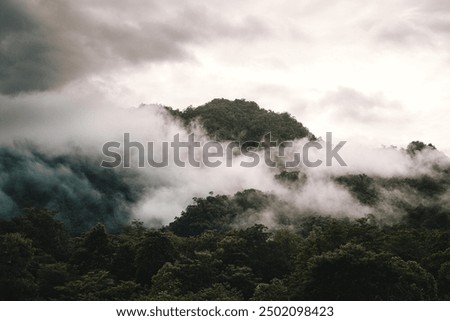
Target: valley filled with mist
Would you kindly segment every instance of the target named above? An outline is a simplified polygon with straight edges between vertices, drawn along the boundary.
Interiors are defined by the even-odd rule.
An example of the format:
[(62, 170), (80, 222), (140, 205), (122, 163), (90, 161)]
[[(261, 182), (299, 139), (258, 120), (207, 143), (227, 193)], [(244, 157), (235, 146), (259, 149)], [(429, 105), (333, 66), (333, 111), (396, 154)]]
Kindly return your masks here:
[[(389, 141), (377, 148), (352, 141), (345, 142), (339, 152), (345, 166), (336, 161), (318, 166), (287, 167), (284, 159), (312, 143), (317, 144), (309, 156), (314, 160), (326, 158), (326, 132), (312, 132), (302, 122), (291, 115), (262, 108), (252, 101), (215, 99), (203, 105), (180, 110), (161, 105), (142, 105), (135, 108), (42, 107), (31, 121), (32, 107), (1, 109), (0, 126), (0, 251), (5, 254), (0, 258), (0, 298), (6, 300), (362, 300), (449, 300), (450, 294), (450, 159), (430, 142), (422, 142), (419, 137), (411, 137), (411, 143), (405, 146), (392, 146)], [(107, 142), (122, 142), (125, 131), (134, 142), (154, 143), (153, 158), (162, 159), (161, 143), (173, 141), (175, 134), (186, 142), (191, 133), (202, 144), (212, 141), (225, 149), (230, 142), (251, 142), (253, 157), (263, 160), (270, 145), (264, 139), (269, 132), (274, 144), (292, 143), (284, 155), (273, 153), (274, 167), (261, 161), (249, 167), (240, 166), (247, 155), (241, 151), (234, 152), (232, 166), (177, 166), (171, 163), (165, 167), (139, 166), (136, 154), (131, 154), (131, 166), (102, 167), (102, 146)], [(333, 133), (333, 147), (339, 143), (338, 133)], [(184, 150), (181, 157), (190, 157)]]

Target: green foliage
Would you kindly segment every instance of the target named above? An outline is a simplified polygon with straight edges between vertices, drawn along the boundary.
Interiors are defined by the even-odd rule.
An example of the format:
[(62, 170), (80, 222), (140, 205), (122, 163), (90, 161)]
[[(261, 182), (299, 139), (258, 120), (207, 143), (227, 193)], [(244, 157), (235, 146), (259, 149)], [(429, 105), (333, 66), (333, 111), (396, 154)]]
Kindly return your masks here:
[(227, 285), (220, 283), (215, 283), (209, 287), (202, 290), (194, 294), (189, 294), (183, 297), (183, 300), (194, 301), (234, 301), (243, 300), (242, 294), (237, 290)]
[(199, 235), (208, 230), (220, 232), (226, 232), (231, 230), (233, 224), (237, 218), (242, 219), (242, 215), (247, 211), (251, 210), (258, 211), (268, 206), (274, 201), (274, 197), (253, 189), (238, 192), (232, 197), (224, 195), (209, 196), (205, 198), (193, 198), (194, 204), (190, 205), (182, 212), (180, 217), (176, 217), (174, 221), (169, 224), (169, 229), (179, 236), (194, 236)]
[(100, 270), (89, 272), (77, 280), (71, 281), (57, 289), (61, 292), (61, 298), (69, 300), (87, 300), (91, 301), (102, 300), (129, 300), (134, 298), (138, 294), (139, 286), (135, 283), (131, 281), (120, 281), (116, 282), (107, 271)]
[(28, 300), (33, 298), (36, 294), (37, 287), (34, 276), (30, 273), (29, 268), (31, 264), (35, 250), (32, 246), (31, 240), (25, 238), (21, 235), (17, 233), (9, 233), (0, 236), (0, 300)]
[(141, 243), (138, 244), (135, 258), (136, 274), (136, 281), (143, 285), (150, 285), (152, 278), (166, 262), (173, 262), (177, 255), (172, 243), (170, 239), (165, 234), (158, 231), (150, 231), (146, 236)]
[(364, 174), (358, 175), (351, 175), (343, 176), (336, 178), (337, 182), (349, 188), (350, 192), (363, 204), (370, 205), (374, 205), (378, 200), (379, 196), (374, 183), (374, 180), (368, 176)]
[(193, 236), (198, 235), (207, 230), (225, 231), (236, 215), (239, 209), (236, 206), (227, 196), (221, 195), (216, 196), (209, 196), (205, 199), (201, 198), (194, 198), (194, 204), (187, 207), (186, 211), (182, 212), (180, 218), (175, 218), (174, 222), (169, 224), (169, 228), (176, 234), (182, 236)]
[(431, 197), (439, 195), (445, 192), (447, 188), (444, 182), (438, 179), (427, 176), (422, 176), (418, 178), (407, 178), (403, 180), (403, 182), (416, 190), (423, 195), (427, 197)]
[(93, 270), (108, 270), (110, 266), (112, 258), (112, 246), (109, 238), (103, 225), (98, 224), (76, 241), (79, 243), (71, 259), (74, 264), (78, 266), (79, 270), (83, 273)]
[(437, 277), (439, 294), (442, 300), (450, 300), (450, 261), (446, 261), (448, 262), (443, 263), (440, 268), (438, 272), (438, 276)]
[(409, 144), (408, 145), (406, 150), (407, 152), (410, 156), (414, 156), (416, 153), (421, 151), (425, 149), (429, 149), (434, 150), (436, 149), (435, 146), (430, 143), (428, 144), (426, 144), (420, 141), (414, 141)]
[(74, 272), (69, 264), (61, 262), (51, 263), (47, 263), (41, 262), (36, 272), (36, 279), (39, 286), (39, 295), (41, 299), (50, 300), (59, 299), (63, 299), (59, 290), (63, 286), (74, 279)]
[(153, 300), (175, 300), (182, 297), (182, 291), (181, 289), (182, 285), (178, 275), (179, 275), (180, 269), (179, 264), (175, 265), (169, 262), (165, 263), (157, 273), (152, 279), (152, 286), (150, 290), (149, 295), (144, 299)]
[[(262, 225), (255, 225), (245, 228), (236, 224), (236, 218), (243, 219), (248, 211), (260, 211), (279, 202), (274, 197), (255, 190), (246, 190), (231, 196), (210, 196), (197, 202), (186, 210), (184, 220), (174, 229), (173, 225), (152, 231), (137, 221), (133, 222), (119, 233), (109, 234), (101, 224), (80, 236), (66, 235), (52, 213), (36, 210), (12, 221), (0, 223), (0, 299), (7, 300), (39, 299), (44, 300), (308, 300), (448, 300), (450, 285), (450, 232), (448, 228), (436, 228), (425, 219), (429, 214), (416, 221), (402, 221), (396, 224), (386, 225), (371, 216), (359, 219), (302, 216), (292, 221), (290, 226), (269, 229)], [(49, 235), (41, 236), (34, 232), (30, 221), (48, 231)], [(201, 220), (205, 220), (207, 225), (195, 230)], [(63, 240), (54, 246), (48, 240)], [(61, 255), (62, 251), (72, 255)], [(183, 233), (185, 227), (190, 233)]]
[(385, 252), (379, 254), (365, 250), (362, 246), (349, 243), (333, 251), (314, 256), (308, 260), (306, 268), (295, 272), (291, 287), (294, 299), (299, 300), (428, 300), (436, 298), (436, 283), (432, 275), (423, 269), (417, 262), (411, 261), (406, 262), (397, 257), (393, 257)]
[(311, 139), (316, 139), (309, 131), (309, 130), (288, 113), (277, 113), (270, 110), (268, 111), (261, 108), (254, 102), (242, 100), (215, 99), (204, 105), (195, 108), (189, 107), (183, 111), (175, 110), (168, 108), (169, 112), (176, 117), (181, 118), (187, 127), (190, 124), (195, 120), (199, 120), (210, 136), (220, 141), (253, 141), (260, 142), (263, 136), (270, 132), (273, 140), (280, 142), (293, 140), (297, 138), (307, 137)]
[(306, 176), (305, 174), (300, 172), (301, 171), (290, 171), (282, 170), (280, 173), (275, 175), (275, 179), (279, 181), (280, 182), (290, 184), (294, 183), (305, 182), (306, 180)]
[(25, 210), (25, 215), (13, 219), (13, 222), (17, 225), (17, 229), (28, 238), (32, 240), (33, 246), (42, 250), (58, 259), (67, 257), (68, 235), (64, 228), (63, 224), (59, 221), (55, 219), (56, 213), (48, 210), (30, 208)]
[(269, 283), (262, 283), (258, 284), (253, 295), (252, 300), (257, 301), (282, 301), (289, 300), (289, 293), (288, 286), (284, 285), (283, 281), (275, 278)]
[(438, 205), (426, 206), (421, 205), (409, 210), (406, 216), (403, 218), (403, 222), (408, 226), (415, 228), (442, 229), (448, 230), (450, 227), (450, 210), (445, 209)]

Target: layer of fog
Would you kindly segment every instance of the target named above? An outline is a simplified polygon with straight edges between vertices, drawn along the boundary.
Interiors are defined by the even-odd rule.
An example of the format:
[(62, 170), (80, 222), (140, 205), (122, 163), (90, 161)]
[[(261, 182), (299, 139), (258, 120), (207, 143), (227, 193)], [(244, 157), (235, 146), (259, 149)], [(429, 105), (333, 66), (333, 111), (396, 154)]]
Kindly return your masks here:
[[(126, 210), (132, 214), (125, 219), (139, 219), (150, 225), (157, 226), (169, 223), (184, 210), (194, 197), (206, 197), (210, 191), (216, 194), (233, 194), (238, 191), (251, 188), (274, 194), (280, 199), (289, 203), (295, 214), (309, 213), (338, 216), (361, 217), (370, 213), (381, 212), (391, 214), (395, 211), (388, 202), (373, 208), (362, 204), (345, 188), (333, 179), (337, 176), (362, 173), (377, 177), (406, 177), (426, 174), (433, 175), (433, 165), (448, 166), (448, 159), (437, 151), (426, 151), (413, 158), (402, 150), (391, 148), (372, 149), (347, 142), (339, 153), (348, 166), (341, 166), (335, 160), (332, 167), (323, 165), (315, 168), (302, 166), (298, 168), (307, 178), (303, 184), (284, 184), (274, 177), (280, 170), (276, 168), (270, 168), (262, 161), (256, 167), (246, 168), (238, 165), (243, 160), (249, 160), (243, 155), (236, 155), (233, 167), (221, 166), (217, 168), (187, 166), (183, 168), (172, 165), (162, 168), (137, 168), (137, 160), (133, 159), (131, 169), (101, 169), (96, 179), (108, 171), (112, 171), (120, 177), (121, 184), (128, 184), (135, 198), (129, 198), (119, 193), (113, 207), (118, 205), (123, 198), (126, 205), (113, 215), (126, 215)], [(57, 198), (62, 195), (63, 199), (54, 199), (41, 205), (61, 209), (57, 202), (67, 202), (67, 195), (80, 194), (96, 195), (95, 203), (105, 201), (115, 193), (107, 193), (92, 182), (90, 177), (81, 173), (84, 169), (75, 170), (72, 161), (67, 160), (58, 165), (54, 165), (63, 155), (65, 159), (81, 159), (77, 164), (89, 163), (90, 168), (100, 167), (102, 145), (108, 141), (123, 142), (123, 133), (130, 133), (131, 141), (152, 142), (158, 147), (162, 141), (172, 142), (174, 135), (179, 134), (182, 141), (187, 141), (189, 132), (161, 106), (154, 105), (137, 108), (119, 108), (108, 106), (60, 106), (51, 103), (46, 106), (32, 106), (29, 101), (22, 101), (23, 106), (7, 105), (0, 112), (0, 145), (20, 154), (20, 158), (29, 158), (15, 174), (26, 173), (25, 181), (10, 175), (3, 156), (0, 182), (2, 206), (0, 214), (5, 217), (22, 204), (15, 204), (5, 187), (5, 182), (17, 181), (30, 196), (36, 190), (46, 189), (43, 185), (48, 184), (48, 190), (57, 190), (53, 195)], [(274, 224), (272, 217), (276, 209), (269, 209), (253, 215), (252, 222), (259, 221), (268, 225)], [(90, 208), (87, 203), (95, 202), (86, 197), (78, 197), (73, 200), (88, 211), (83, 216), (89, 215)], [(199, 125), (193, 127), (197, 139), (204, 143), (209, 140)], [(310, 159), (325, 159), (324, 148), (320, 150), (311, 149)], [(294, 145), (301, 151), (306, 140), (297, 140)], [(339, 141), (338, 133), (334, 134), (334, 145)], [(34, 149), (47, 157), (36, 157)], [(33, 182), (26, 181), (35, 176), (41, 177)], [(263, 160), (263, 151), (259, 150), (259, 155)], [(91, 213), (99, 216), (98, 220), (102, 220), (102, 215)], [(157, 161), (161, 155), (154, 155)], [(403, 192), (398, 197), (406, 197)]]

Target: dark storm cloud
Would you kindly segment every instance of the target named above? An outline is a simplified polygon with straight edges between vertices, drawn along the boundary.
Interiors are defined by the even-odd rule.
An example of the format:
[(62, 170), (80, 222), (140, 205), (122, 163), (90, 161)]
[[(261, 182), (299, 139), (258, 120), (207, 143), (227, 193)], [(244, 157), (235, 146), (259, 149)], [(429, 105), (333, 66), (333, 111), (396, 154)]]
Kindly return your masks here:
[(43, 91), (58, 87), (77, 78), (110, 69), (119, 68), (141, 63), (163, 61), (181, 61), (191, 58), (189, 46), (218, 38), (224, 39), (228, 37), (250, 39), (265, 32), (264, 24), (252, 16), (234, 21), (221, 12), (194, 2), (165, 1), (163, 6), (158, 1), (131, 1), (114, 3), (102, 1), (47, 1), (43, 0), (34, 2), (3, 0), (0, 5), (0, 94), (17, 94), (22, 92)]
[(40, 27), (38, 22), (29, 15), (20, 4), (9, 0), (5, 0), (0, 3), (0, 92), (5, 93), (16, 93), (21, 91), (38, 90), (43, 90), (55, 83), (59, 81), (59, 77), (54, 67), (54, 50)]

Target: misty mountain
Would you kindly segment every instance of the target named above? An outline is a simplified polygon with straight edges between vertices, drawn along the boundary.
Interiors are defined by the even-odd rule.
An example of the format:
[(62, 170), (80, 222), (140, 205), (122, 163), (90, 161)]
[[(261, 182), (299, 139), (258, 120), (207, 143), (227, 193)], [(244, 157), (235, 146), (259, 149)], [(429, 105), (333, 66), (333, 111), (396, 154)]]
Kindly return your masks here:
[[(143, 170), (127, 169), (105, 169), (100, 167), (100, 155), (92, 152), (92, 146), (79, 142), (74, 144), (70, 136), (67, 140), (67, 148), (58, 146), (50, 150), (38, 140), (37, 130), (31, 130), (32, 135), (26, 140), (0, 146), (0, 168), (1, 172), (0, 189), (0, 217), (8, 219), (19, 215), (24, 208), (46, 208), (56, 212), (58, 218), (64, 222), (67, 229), (73, 233), (80, 233), (100, 222), (113, 232), (134, 218), (133, 210), (149, 195), (156, 194), (174, 184), (171, 176), (176, 174), (152, 171), (143, 174)], [(194, 125), (202, 127), (210, 136), (220, 140), (246, 140), (259, 141), (268, 132), (272, 132), (272, 139), (280, 141), (298, 138), (315, 138), (309, 130), (287, 113), (278, 113), (262, 109), (253, 101), (216, 99), (206, 104), (195, 108), (190, 107), (183, 111), (173, 109), (159, 105), (144, 105), (143, 108), (130, 110), (126, 113), (122, 111), (119, 117), (134, 124), (138, 121), (145, 123), (154, 123), (156, 128), (174, 127), (174, 132), (186, 131), (186, 133), (197, 130)], [(189, 200), (199, 192), (187, 190), (185, 198)], [(168, 140), (170, 136), (158, 137), (151, 137), (154, 141)], [(190, 173), (198, 177), (203, 181), (204, 172)], [(111, 111), (101, 111), (97, 117), (101, 117), (103, 112), (110, 115)], [(185, 129), (177, 126), (180, 119)], [(238, 191), (238, 187), (230, 187), (230, 191)], [(63, 137), (65, 133), (57, 132), (56, 136)], [(172, 212), (172, 218), (180, 212)], [(168, 194), (170, 198), (180, 196)]]
[[(449, 259), (450, 225), (450, 161), (433, 146), (416, 140), (404, 148), (343, 149), (343, 156), (350, 165), (311, 168), (302, 164), (295, 168), (286, 168), (279, 164), (274, 169), (261, 164), (252, 168), (167, 167), (163, 168), (101, 168), (98, 144), (112, 132), (114, 138), (130, 124), (136, 129), (132, 134), (133, 139), (160, 142), (168, 141), (179, 132), (185, 139), (190, 132), (203, 139), (205, 135), (224, 143), (230, 140), (250, 140), (258, 142), (268, 131), (277, 142), (290, 140), (298, 148), (311, 141), (320, 143), (310, 131), (289, 114), (264, 110), (255, 103), (241, 100), (216, 99), (204, 105), (182, 111), (155, 105), (123, 111), (98, 110), (95, 117), (113, 116), (122, 122), (110, 122), (104, 127), (86, 127), (87, 132), (106, 135), (76, 144), (61, 132), (51, 133), (68, 141), (67, 146), (39, 144), (39, 134), (0, 147), (0, 298), (4, 300), (38, 299), (45, 300), (315, 300), (421, 300), (448, 299), (450, 295)], [(60, 117), (61, 128), (70, 127), (74, 119)], [(265, 153), (266, 144), (257, 153)]]
[[(104, 224), (108, 230), (116, 231), (133, 219), (140, 219), (150, 226), (168, 225), (172, 230), (181, 235), (197, 234), (209, 230), (227, 230), (261, 223), (270, 227), (287, 226), (301, 217), (313, 215), (361, 217), (372, 214), (389, 222), (398, 222), (405, 219), (413, 220), (419, 225), (448, 227), (449, 211), (450, 172), (446, 156), (439, 153), (433, 145), (414, 140), (406, 149), (397, 150), (387, 149), (378, 151), (373, 158), (353, 170), (343, 172), (341, 168), (327, 168), (317, 171), (303, 166), (293, 169), (257, 167), (243, 171), (239, 168), (219, 169), (166, 168), (162, 169), (106, 169), (99, 166), (100, 156), (87, 147), (56, 148), (51, 151), (38, 144), (34, 144), (29, 142), (0, 146), (0, 217), (6, 220), (20, 215), (24, 208), (45, 208), (55, 211), (70, 232), (78, 234), (89, 229), (98, 223)], [(130, 121), (151, 122), (157, 134), (172, 126), (172, 132), (197, 132), (201, 128), (212, 138), (220, 140), (258, 141), (270, 131), (274, 140), (301, 142), (315, 139), (314, 135), (301, 123), (287, 113), (278, 113), (260, 108), (254, 101), (215, 99), (197, 108), (190, 107), (182, 111), (157, 105), (129, 111)], [(217, 202), (216, 206), (202, 200), (210, 190), (220, 194), (222, 198), (205, 198)], [(391, 174), (389, 167), (401, 167), (400, 174)], [(152, 139), (159, 141), (171, 138), (161, 135)], [(380, 159), (389, 162), (389, 166), (376, 164)], [(245, 208), (241, 204), (244, 196), (249, 199)], [(359, 159), (357, 150), (352, 157)], [(121, 119), (128, 115), (121, 112)], [(207, 209), (202, 209), (203, 204), (207, 204)], [(177, 126), (180, 121), (183, 128)]]
[(271, 137), (273, 141), (281, 142), (303, 138), (315, 139), (315, 137), (302, 123), (297, 121), (293, 116), (288, 113), (278, 113), (271, 110), (266, 110), (259, 107), (255, 102), (242, 99), (237, 99), (233, 101), (223, 99), (215, 99), (203, 105), (196, 107), (189, 107), (181, 111), (176, 109), (168, 108), (169, 112), (176, 117), (182, 120), (185, 126), (189, 126), (196, 121), (204, 128), (210, 137), (220, 141), (254, 141), (259, 142), (266, 133), (271, 133)]

